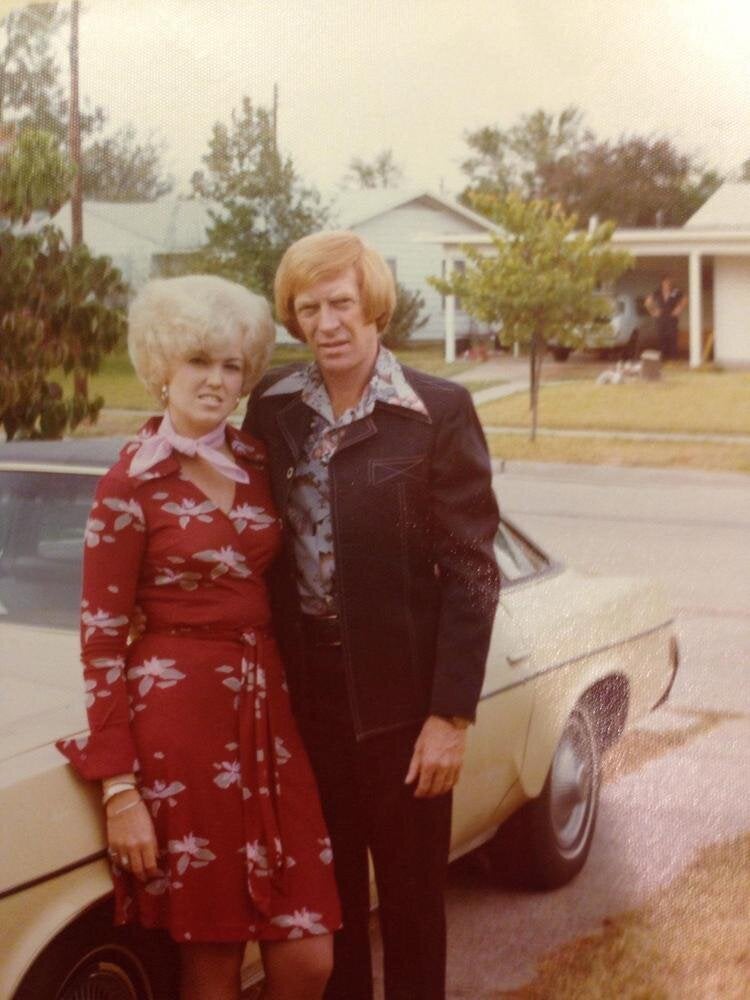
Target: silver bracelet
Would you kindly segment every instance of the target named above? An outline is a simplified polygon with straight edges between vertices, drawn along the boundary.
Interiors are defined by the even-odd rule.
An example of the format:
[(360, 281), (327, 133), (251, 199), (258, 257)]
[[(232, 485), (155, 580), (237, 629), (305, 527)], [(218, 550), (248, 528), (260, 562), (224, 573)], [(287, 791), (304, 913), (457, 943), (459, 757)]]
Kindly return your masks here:
[(105, 805), (113, 797), (123, 791), (137, 788), (135, 781), (121, 781), (112, 783), (103, 791), (102, 798), (102, 804)]
[(107, 817), (110, 818), (117, 816), (134, 807), (144, 800), (139, 797), (126, 805), (116, 810), (107, 813)]

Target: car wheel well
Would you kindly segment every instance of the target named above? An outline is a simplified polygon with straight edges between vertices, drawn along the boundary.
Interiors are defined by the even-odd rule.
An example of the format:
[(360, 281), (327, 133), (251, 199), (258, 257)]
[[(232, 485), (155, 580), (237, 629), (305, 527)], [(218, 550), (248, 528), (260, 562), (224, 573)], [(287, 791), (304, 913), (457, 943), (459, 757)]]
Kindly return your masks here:
[(590, 711), (600, 749), (604, 750), (615, 742), (623, 732), (628, 712), (630, 689), (629, 681), (625, 675), (617, 673), (601, 679), (586, 691), (581, 700)]

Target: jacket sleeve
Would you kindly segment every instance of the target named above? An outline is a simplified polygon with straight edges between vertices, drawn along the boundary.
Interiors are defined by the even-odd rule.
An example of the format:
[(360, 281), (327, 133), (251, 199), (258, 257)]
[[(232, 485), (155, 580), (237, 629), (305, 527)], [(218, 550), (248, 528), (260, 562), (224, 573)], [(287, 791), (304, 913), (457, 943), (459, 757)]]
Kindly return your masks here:
[(483, 432), (469, 394), (464, 390), (440, 422), (437, 431), (431, 471), (431, 505), (434, 554), (440, 583), (441, 600), (436, 647), (436, 660), (430, 714), (474, 718), (483, 680), (489, 644), (499, 592), (499, 573), (494, 551), (494, 540), (499, 522), (499, 512), (491, 481), (491, 465)]
[(130, 712), (125, 680), (126, 648), (146, 537), (144, 512), (135, 497), (134, 482), (110, 472), (100, 480), (86, 529), (83, 562), (83, 590), (81, 610), (81, 643), (85, 696), (90, 734), (61, 741), (56, 745), (85, 779), (97, 779), (138, 770), (137, 756), (129, 720)]

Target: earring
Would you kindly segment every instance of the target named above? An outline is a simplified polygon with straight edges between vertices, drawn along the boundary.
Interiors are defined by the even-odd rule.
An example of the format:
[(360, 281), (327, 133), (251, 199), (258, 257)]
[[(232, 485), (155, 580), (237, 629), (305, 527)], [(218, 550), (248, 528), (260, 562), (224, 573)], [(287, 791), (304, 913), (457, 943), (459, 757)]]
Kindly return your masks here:
[(166, 383), (162, 385), (160, 392), (160, 400), (165, 407), (169, 399), (169, 391), (168, 386)]

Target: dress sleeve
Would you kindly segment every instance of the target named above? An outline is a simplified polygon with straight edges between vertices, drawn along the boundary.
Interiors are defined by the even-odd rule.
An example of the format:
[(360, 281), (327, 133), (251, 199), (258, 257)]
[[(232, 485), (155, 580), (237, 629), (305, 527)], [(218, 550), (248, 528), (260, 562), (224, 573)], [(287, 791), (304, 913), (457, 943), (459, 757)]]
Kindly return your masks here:
[(129, 706), (125, 680), (126, 648), (146, 538), (145, 516), (140, 504), (135, 498), (135, 483), (122, 475), (109, 472), (100, 481), (86, 529), (83, 562), (83, 589), (81, 609), (81, 646), (86, 704), (90, 734), (61, 741), (56, 745), (85, 779), (97, 779), (137, 770), (139, 766), (129, 720)]
[(491, 465), (483, 432), (469, 393), (460, 392), (452, 409), (443, 416), (438, 427), (431, 471), (431, 507), (434, 551), (441, 592), (441, 599), (436, 648), (436, 661), (430, 710), (432, 714), (473, 719), (481, 689), (499, 591), (499, 575), (493, 544), (499, 521), (499, 513), (492, 486)]

